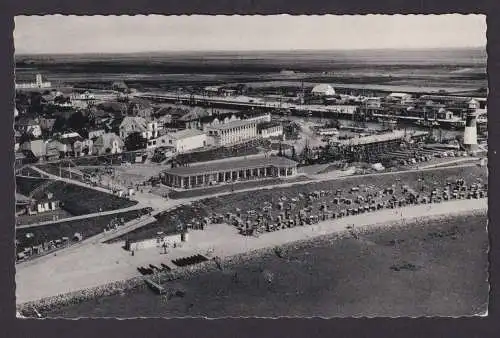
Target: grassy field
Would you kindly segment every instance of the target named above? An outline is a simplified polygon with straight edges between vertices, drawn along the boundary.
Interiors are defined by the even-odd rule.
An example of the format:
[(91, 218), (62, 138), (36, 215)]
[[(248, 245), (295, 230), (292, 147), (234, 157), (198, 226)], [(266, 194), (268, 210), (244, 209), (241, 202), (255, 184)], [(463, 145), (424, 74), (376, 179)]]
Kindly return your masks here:
[(187, 279), (163, 283), (167, 289), (185, 291), (184, 297), (175, 297), (167, 301), (145, 288), (130, 291), (123, 295), (105, 297), (57, 309), (45, 315), (52, 317), (60, 316), (69, 318), (81, 316), (102, 317), (168, 317), (201, 316), (215, 317), (230, 316), (311, 316), (334, 317), (370, 316), (467, 316), (482, 313), (487, 309), (488, 295), (487, 271), (488, 265), (488, 237), (485, 227), (487, 219), (486, 214), (481, 214), (408, 224), (404, 227), (396, 227), (369, 231), (360, 235), (359, 239), (332, 237), (286, 246), (283, 259), (272, 253), (261, 255), (235, 266), (194, 276)]
[[(69, 212), (73, 215), (81, 215), (103, 211), (113, 210), (132, 206), (138, 203), (137, 202), (115, 196), (110, 194), (84, 187), (66, 183), (61, 181), (53, 181), (53, 183), (35, 194), (33, 198), (37, 199), (43, 197), (46, 192), (52, 192), (55, 199), (60, 200), (63, 204), (63, 209)], [(17, 190), (22, 194), (27, 195), (37, 187), (45, 183), (48, 180), (34, 178), (16, 177)]]
[(30, 194), (33, 190), (47, 182), (49, 180), (39, 177), (28, 178), (22, 177), (16, 177), (16, 191), (21, 194), (26, 195)]
[(156, 216), (156, 221), (145, 226), (138, 228), (111, 240), (107, 243), (119, 242), (127, 240), (136, 241), (144, 239), (153, 238), (157, 236), (157, 232), (161, 231), (165, 234), (174, 233), (178, 231), (178, 226), (183, 226), (197, 220), (201, 217), (204, 217), (209, 215), (207, 211), (203, 209), (196, 203), (192, 205), (187, 205), (178, 207), (172, 211), (162, 213)]
[[(65, 237), (72, 239), (75, 233), (80, 233), (84, 239), (101, 233), (113, 219), (122, 219), (126, 222), (147, 214), (148, 209), (140, 209), (142, 210), (137, 210), (114, 214), (115, 215), (107, 215), (84, 219), (55, 223), (42, 226), (38, 226), (19, 229), (16, 230), (16, 238), (19, 242), (16, 250), (19, 252), (27, 247), (44, 243), (51, 240), (56, 240)], [(30, 239), (25, 236), (29, 233), (33, 235)]]

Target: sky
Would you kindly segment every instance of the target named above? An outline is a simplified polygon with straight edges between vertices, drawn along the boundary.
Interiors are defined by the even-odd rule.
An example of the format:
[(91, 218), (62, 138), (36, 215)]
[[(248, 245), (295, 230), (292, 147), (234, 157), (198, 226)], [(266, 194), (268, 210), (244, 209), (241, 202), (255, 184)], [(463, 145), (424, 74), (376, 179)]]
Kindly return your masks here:
[(447, 15), (391, 15), (343, 16), (326, 15), (322, 16), (294, 16), (284, 15), (262, 16), (166, 16), (155, 15), (145, 16), (66, 16), (58, 15), (36, 16), (15, 16), (14, 42), (16, 54), (65, 53), (73, 54), (86, 53), (119, 53), (177, 51), (244, 51), (289, 50), (323, 50), (438, 48), (486, 47), (486, 17), (482, 15), (469, 15), (449, 14)]

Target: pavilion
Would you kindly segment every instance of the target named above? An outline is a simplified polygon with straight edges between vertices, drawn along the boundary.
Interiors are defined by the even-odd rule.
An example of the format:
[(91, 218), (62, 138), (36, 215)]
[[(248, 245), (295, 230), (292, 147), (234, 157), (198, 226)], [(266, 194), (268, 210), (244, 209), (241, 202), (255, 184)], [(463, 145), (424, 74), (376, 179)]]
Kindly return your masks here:
[(176, 167), (165, 170), (161, 175), (162, 183), (168, 186), (176, 188), (187, 189), (202, 187), (224, 183), (228, 183), (240, 181), (259, 180), (268, 178), (289, 177), (297, 175), (297, 162), (286, 158), (274, 156), (263, 158), (247, 158), (243, 159), (219, 161), (198, 166), (182, 167)]

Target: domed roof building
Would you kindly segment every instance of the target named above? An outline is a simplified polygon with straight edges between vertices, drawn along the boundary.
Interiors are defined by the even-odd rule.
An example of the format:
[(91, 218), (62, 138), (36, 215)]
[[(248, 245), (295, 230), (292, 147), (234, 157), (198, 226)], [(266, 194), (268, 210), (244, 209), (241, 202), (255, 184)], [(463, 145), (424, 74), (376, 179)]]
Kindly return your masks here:
[(319, 84), (314, 87), (311, 92), (314, 96), (333, 96), (336, 94), (334, 89), (331, 85), (325, 84)]

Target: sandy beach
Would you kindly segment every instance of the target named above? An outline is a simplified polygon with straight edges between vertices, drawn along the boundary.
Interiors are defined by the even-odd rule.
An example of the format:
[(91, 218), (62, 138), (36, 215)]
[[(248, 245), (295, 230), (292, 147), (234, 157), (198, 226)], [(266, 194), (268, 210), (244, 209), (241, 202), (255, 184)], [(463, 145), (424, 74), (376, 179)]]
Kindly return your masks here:
[[(301, 317), (418, 316), (469, 316), (485, 313), (488, 302), (488, 237), (484, 227), (487, 221), (486, 211), (475, 211), (466, 215), (424, 217), (406, 222), (393, 222), (380, 227), (367, 227), (358, 230), (356, 238), (347, 232), (329, 234), (280, 246), (282, 254), (278, 256), (273, 248), (254, 251), (224, 259), (222, 271), (212, 262), (195, 266), (187, 271), (164, 275), (160, 280), (171, 296), (159, 296), (147, 287), (140, 277), (132, 280), (73, 294), (73, 298), (63, 297), (54, 303), (45, 301), (36, 305), (47, 318), (71, 318), (106, 317), (117, 318), (158, 317), (206, 317), (210, 318), (251, 316), (266, 317), (297, 316)], [(175, 295), (177, 291), (183, 291), (183, 296)]]
[(339, 220), (321, 222), (315, 225), (282, 230), (277, 232), (264, 234), (257, 238), (238, 235), (233, 227), (223, 224), (209, 226), (205, 231), (192, 231), (188, 241), (184, 246), (169, 250), (167, 255), (163, 254), (161, 249), (155, 248), (139, 251), (133, 256), (121, 248), (122, 243), (106, 244), (95, 241), (91, 247), (84, 251), (77, 247), (68, 249), (54, 256), (44, 257), (31, 264), (18, 264), (16, 276), (16, 295), (18, 304), (56, 295), (93, 287), (112, 282), (137, 277), (139, 274), (136, 268), (143, 265), (166, 263), (174, 267), (170, 260), (198, 253), (204, 255), (226, 257), (251, 251), (344, 231), (347, 226), (355, 224), (356, 227), (377, 227), (390, 222), (426, 217), (464, 213), (487, 209), (487, 198), (477, 200), (460, 200), (434, 204), (412, 206), (398, 209), (389, 209), (361, 215), (347, 217)]

